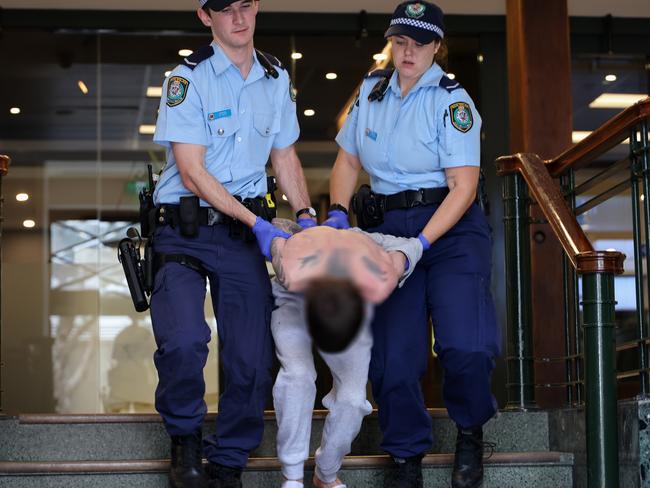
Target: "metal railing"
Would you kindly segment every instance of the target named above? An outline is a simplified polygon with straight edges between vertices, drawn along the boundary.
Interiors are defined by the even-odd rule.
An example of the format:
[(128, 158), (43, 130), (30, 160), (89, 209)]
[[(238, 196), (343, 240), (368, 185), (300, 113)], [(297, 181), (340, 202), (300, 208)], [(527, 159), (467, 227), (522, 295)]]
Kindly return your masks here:
[[(2, 226), (4, 217), (3, 216), (3, 209), (4, 199), (2, 191), (2, 180), (7, 175), (10, 163), (10, 158), (4, 155), (0, 155), (0, 295), (1, 297), (2, 281)], [(3, 413), (3, 393), (2, 380), (4, 365), (2, 358), (3, 332), (2, 325), (2, 314), (1, 299), (0, 302), (0, 413)]]
[[(559, 384), (567, 388), (567, 402), (571, 405), (585, 405), (589, 487), (618, 487), (617, 379), (638, 377), (640, 396), (650, 393), (649, 377), (650, 368), (648, 352), (650, 319), (646, 313), (645, 294), (650, 288), (650, 258), (643, 264), (643, 257), (650, 255), (650, 147), (648, 140), (650, 97), (624, 111), (553, 160), (543, 161), (535, 154), (517, 154), (496, 159), (497, 173), (504, 178), (503, 190), (506, 257), (508, 408), (525, 409), (535, 407), (535, 387), (534, 364), (536, 360), (565, 362), (566, 381)], [(529, 225), (531, 204), (538, 205), (564, 249), (565, 356), (561, 358), (533, 358), (533, 340)], [(620, 252), (595, 250), (578, 222), (578, 217), (597, 206), (626, 191), (630, 191), (632, 202), (632, 234), (634, 243), (636, 296), (637, 339), (616, 345), (614, 276), (623, 273), (624, 255)], [(593, 174), (576, 185), (576, 171), (587, 167), (629, 138), (630, 150), (627, 156), (604, 166), (600, 160)], [(616, 373), (616, 354), (637, 349), (638, 368)]]

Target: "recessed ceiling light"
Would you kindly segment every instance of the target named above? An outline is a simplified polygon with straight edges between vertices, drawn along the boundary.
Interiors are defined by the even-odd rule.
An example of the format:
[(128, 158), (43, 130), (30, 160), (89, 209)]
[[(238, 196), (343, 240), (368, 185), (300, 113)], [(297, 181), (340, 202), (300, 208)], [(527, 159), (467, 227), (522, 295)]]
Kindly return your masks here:
[(84, 95), (88, 94), (89, 90), (86, 84), (81, 80), (78, 81), (78, 86), (80, 90)]
[(478, 54), (480, 55), (477, 55), (477, 61), (480, 63), (484, 62), (484, 56), (482, 54)]
[(150, 125), (144, 124), (139, 126), (139, 133), (143, 135), (153, 135), (155, 132), (156, 125)]
[(388, 58), (387, 54), (383, 53), (378, 53), (373, 55), (373, 60), (380, 62), (385, 60)]
[(308, 117), (314, 116), (315, 115), (315, 111), (312, 109), (307, 109), (304, 111), (304, 115)]
[(10, 114), (15, 115), (17, 115), (21, 113), (21, 109), (18, 107), (14, 107), (10, 108)]
[(162, 96), (162, 87), (151, 86), (147, 88), (146, 96), (148, 97), (159, 98)]
[(301, 59), (303, 58), (303, 54), (299, 52), (292, 52), (291, 57), (292, 59), (297, 60)]
[(189, 49), (182, 49), (178, 51), (178, 54), (182, 57), (187, 57), (193, 54), (193, 50)]
[(452, 80), (454, 80), (456, 77), (457, 76), (453, 73), (447, 73), (447, 77)]
[(330, 72), (325, 75), (326, 79), (331, 80), (333, 80), (337, 79), (338, 76), (337, 73)]
[(281, 200), (288, 201), (288, 199), (286, 195), (284, 194), (282, 194), (281, 198), (283, 199)]
[(613, 82), (617, 80), (617, 76), (614, 74), (608, 74), (605, 76), (605, 80), (608, 82)]
[(22, 202), (26, 201), (29, 199), (29, 195), (26, 193), (22, 192), (15, 195), (17, 196), (15, 197), (17, 201)]
[(34, 220), (30, 219), (28, 219), (23, 221), (23, 226), (26, 228), (31, 228), (35, 227), (36, 224)]
[(603, 93), (589, 104), (589, 108), (626, 108), (641, 100), (649, 96), (646, 94), (633, 94), (611, 93)]
[(169, 70), (164, 73), (165, 77), (166, 78), (170, 76), (168, 75), (170, 75), (172, 71), (170, 70)]

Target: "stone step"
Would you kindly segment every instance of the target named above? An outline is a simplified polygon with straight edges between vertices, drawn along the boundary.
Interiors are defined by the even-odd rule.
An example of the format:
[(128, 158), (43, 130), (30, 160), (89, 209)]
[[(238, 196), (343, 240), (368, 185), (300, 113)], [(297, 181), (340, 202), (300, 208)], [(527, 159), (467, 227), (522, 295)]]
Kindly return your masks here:
[[(0, 462), (0, 486), (7, 488), (23, 488), (37, 486), (41, 488), (74, 488), (78, 487), (109, 488), (124, 486), (131, 488), (164, 488), (168, 487), (166, 475), (168, 460), (150, 460), (144, 461), (23, 462)], [(533, 486), (537, 488), (572, 488), (573, 455), (546, 451), (542, 452), (527, 452), (495, 453), (485, 461), (485, 487), (516, 488)], [(352, 488), (377, 488), (383, 486), (384, 477), (391, 475), (392, 462), (388, 456), (350, 456), (345, 459), (340, 475), (341, 479)], [(245, 487), (276, 488), (280, 486), (281, 477), (279, 464), (276, 458), (251, 458), (243, 479)], [(424, 487), (448, 486), (454, 456), (446, 454), (426, 455), (423, 461)], [(310, 480), (313, 473), (313, 458), (308, 461), (305, 479)], [(308, 480), (305, 487), (312, 486)]]
[[(155, 414), (129, 414), (125, 415), (24, 415), (17, 417), (0, 417), (0, 461), (69, 461), (162, 459), (169, 455), (169, 441), (159, 416)], [(496, 444), (495, 451), (502, 452), (544, 451), (549, 449), (548, 413), (541, 412), (503, 412), (486, 424), (484, 431), (484, 439)], [(448, 417), (445, 410), (433, 409), (431, 413), (435, 443), (431, 453), (437, 454), (453, 452), (456, 432), (454, 424)], [(361, 431), (353, 445), (352, 455), (383, 454), (379, 447), (381, 436), (376, 412), (366, 418)], [(260, 446), (252, 455), (256, 457), (276, 457), (275, 441), (277, 432), (274, 413), (267, 412), (264, 437)], [(316, 410), (314, 414), (310, 451), (312, 456), (320, 440), (326, 411)], [(213, 431), (216, 415), (212, 414), (206, 418), (204, 436)]]

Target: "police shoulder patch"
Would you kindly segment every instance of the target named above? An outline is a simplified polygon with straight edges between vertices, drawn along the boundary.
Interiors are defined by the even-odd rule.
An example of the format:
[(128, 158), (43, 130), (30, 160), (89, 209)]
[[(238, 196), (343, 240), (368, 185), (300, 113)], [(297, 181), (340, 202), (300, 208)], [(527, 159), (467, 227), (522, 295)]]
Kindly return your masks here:
[(290, 100), (291, 98), (292, 102), (296, 102), (297, 98), (297, 91), (293, 84), (293, 83), (290, 79), (289, 82), (289, 88)]
[(190, 83), (190, 81), (180, 76), (173, 76), (168, 79), (167, 94), (167, 99), (166, 104), (170, 107), (174, 107), (180, 105), (185, 100)]
[(473, 125), (473, 118), (471, 108), (467, 102), (455, 102), (449, 106), (451, 123), (458, 131), (465, 133), (471, 129)]

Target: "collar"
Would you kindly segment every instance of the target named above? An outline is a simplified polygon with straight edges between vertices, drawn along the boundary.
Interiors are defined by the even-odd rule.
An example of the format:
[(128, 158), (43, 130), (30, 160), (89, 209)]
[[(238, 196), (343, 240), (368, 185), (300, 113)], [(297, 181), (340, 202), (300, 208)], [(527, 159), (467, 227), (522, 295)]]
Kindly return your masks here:
[[(214, 50), (214, 54), (210, 59), (211, 62), (216, 75), (220, 75), (231, 67), (239, 73), (239, 69), (225, 53), (216, 41), (212, 41), (211, 45)], [(264, 76), (265, 72), (257, 57), (255, 48), (252, 55), (253, 57), (253, 64), (246, 80), (247, 84), (253, 82)]]
[[(411, 89), (409, 93), (416, 91), (421, 87), (438, 86), (442, 77), (444, 76), (444, 72), (438, 64), (434, 62), (431, 67), (424, 72), (416, 83)], [(398, 78), (398, 70), (394, 70), (389, 83), (390, 88), (396, 96), (401, 97), (401, 91)]]

